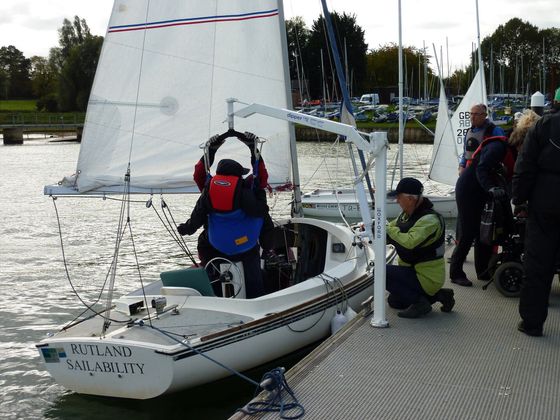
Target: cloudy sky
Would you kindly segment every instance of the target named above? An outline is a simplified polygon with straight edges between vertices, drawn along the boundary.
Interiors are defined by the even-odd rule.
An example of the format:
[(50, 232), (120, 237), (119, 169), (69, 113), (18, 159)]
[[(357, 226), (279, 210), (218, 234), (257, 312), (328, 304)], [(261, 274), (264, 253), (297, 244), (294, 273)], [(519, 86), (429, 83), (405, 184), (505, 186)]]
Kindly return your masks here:
[[(47, 56), (50, 48), (59, 44), (57, 31), (65, 17), (71, 19), (76, 15), (85, 18), (93, 34), (104, 35), (114, 0), (0, 0), (0, 46), (14, 45), (28, 57), (35, 55)], [(445, 55), (449, 48), (449, 60), (444, 57), (444, 67), (461, 67), (468, 62), (472, 44), (477, 40), (476, 9), (476, 0), (401, 0), (403, 45), (421, 48), (424, 42), (429, 49), (427, 53), (432, 54), (434, 43), (439, 53), (441, 46)], [(500, 25), (516, 16), (540, 28), (560, 27), (559, 14), (559, 0), (479, 0), (479, 7), (481, 39), (490, 34)], [(371, 49), (390, 42), (398, 43), (398, 0), (328, 0), (329, 10), (355, 14), (359, 25), (365, 30), (367, 43)], [(284, 0), (286, 18), (302, 15), (309, 26), (320, 14), (320, 0)]]

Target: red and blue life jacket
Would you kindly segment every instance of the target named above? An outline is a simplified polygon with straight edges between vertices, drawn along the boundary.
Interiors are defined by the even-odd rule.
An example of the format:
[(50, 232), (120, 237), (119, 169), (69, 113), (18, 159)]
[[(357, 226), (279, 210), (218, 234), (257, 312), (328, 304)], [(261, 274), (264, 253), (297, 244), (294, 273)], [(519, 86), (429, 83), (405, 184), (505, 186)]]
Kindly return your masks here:
[(508, 183), (512, 179), (515, 163), (517, 156), (517, 152), (508, 142), (507, 137), (503, 136), (493, 136), (485, 138), (472, 155), (472, 159), (467, 161), (467, 167), (474, 163), (474, 162), (478, 162), (482, 148), (486, 146), (488, 143), (496, 141), (503, 142), (506, 146), (506, 150), (501, 162), (505, 173), (504, 174)]
[(227, 255), (235, 255), (248, 251), (257, 245), (264, 218), (248, 216), (240, 207), (239, 203), (243, 182), (240, 177), (233, 175), (216, 175), (210, 179), (208, 186), (208, 194), (213, 211), (208, 215), (208, 238), (211, 245), (219, 251)]

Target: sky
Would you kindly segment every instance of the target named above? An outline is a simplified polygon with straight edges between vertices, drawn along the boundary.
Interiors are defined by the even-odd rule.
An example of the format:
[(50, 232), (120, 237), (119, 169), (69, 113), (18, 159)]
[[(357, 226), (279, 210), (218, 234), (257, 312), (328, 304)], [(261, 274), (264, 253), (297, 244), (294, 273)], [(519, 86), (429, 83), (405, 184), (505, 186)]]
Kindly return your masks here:
[[(72, 20), (75, 15), (85, 19), (93, 34), (104, 36), (114, 0), (0, 0), (0, 46), (14, 45), (28, 57), (35, 55), (47, 56), (50, 48), (58, 45), (58, 31), (64, 18)], [(476, 0), (401, 0), (402, 41), (405, 47), (412, 46), (421, 49), (425, 43), (429, 55), (433, 55), (433, 44), (439, 54), (443, 52), (444, 76), (447, 69), (460, 68), (468, 64), (473, 43), (477, 43)], [(480, 38), (491, 35), (500, 24), (504, 24), (513, 17), (518, 17), (542, 29), (560, 26), (558, 7), (559, 0), (478, 0), (479, 6)], [(369, 48), (376, 48), (391, 42), (398, 43), (398, 0), (328, 0), (329, 10), (356, 15), (357, 23), (365, 30), (365, 37)], [(320, 14), (321, 9), (320, 0), (283, 0), (286, 19), (296, 16), (302, 16), (309, 27)]]

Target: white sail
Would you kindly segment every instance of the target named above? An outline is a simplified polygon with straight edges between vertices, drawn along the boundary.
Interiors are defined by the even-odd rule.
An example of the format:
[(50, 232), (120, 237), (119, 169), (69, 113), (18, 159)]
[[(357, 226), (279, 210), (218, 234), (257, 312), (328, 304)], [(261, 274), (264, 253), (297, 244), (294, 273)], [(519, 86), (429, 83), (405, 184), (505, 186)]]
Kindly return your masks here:
[(455, 141), (448, 141), (454, 139), (454, 132), (452, 128), (447, 101), (443, 84), (440, 85), (440, 94), (433, 148), (431, 166), (429, 176), (432, 180), (454, 186), (457, 178), (458, 158)]
[(441, 182), (454, 187), (458, 176), (458, 166), (459, 160), (463, 152), (463, 144), (466, 133), (470, 126), (470, 108), (475, 104), (483, 103), (486, 104), (486, 91), (483, 80), (483, 71), (479, 69), (466, 94), (451, 118), (449, 118), (446, 96), (442, 85), (440, 92), (440, 97), (431, 166), (429, 178), (435, 181)]
[[(202, 154), (199, 146), (211, 136), (227, 131), (225, 99), (233, 97), (247, 103), (259, 102), (285, 108), (289, 106), (285, 88), (286, 84), (280, 35), (283, 31), (278, 18), (278, 4), (276, 0), (207, 0), (203, 1), (145, 0), (117, 0), (114, 5), (89, 103), (77, 168), (77, 187), (80, 192), (122, 184), (129, 165), (131, 186), (143, 188), (195, 188), (192, 176), (195, 164)], [(269, 173), (271, 185), (284, 183), (289, 179), (290, 167), (288, 123), (263, 117), (255, 117), (248, 121), (238, 121), (235, 130), (250, 131), (267, 140), (262, 149)], [(220, 151), (244, 164), (249, 165), (248, 148), (238, 141), (227, 141)]]

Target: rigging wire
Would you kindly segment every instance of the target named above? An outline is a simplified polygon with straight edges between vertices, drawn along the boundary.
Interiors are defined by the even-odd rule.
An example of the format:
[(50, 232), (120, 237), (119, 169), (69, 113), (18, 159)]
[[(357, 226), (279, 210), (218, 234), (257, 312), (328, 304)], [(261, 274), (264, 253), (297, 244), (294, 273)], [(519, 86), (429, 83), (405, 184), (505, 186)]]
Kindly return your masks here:
[(109, 276), (109, 271), (107, 274), (100, 293), (95, 301), (91, 305), (85, 302), (76, 289), (73, 283), (69, 272), (64, 243), (59, 212), (56, 203), (57, 197), (51, 195), (56, 215), (58, 229), (64, 268), (67, 279), (73, 292), (80, 302), (85, 306), (85, 310), (61, 329), (66, 329), (72, 325), (76, 319), (83, 315), (85, 312), (89, 311), (93, 312), (94, 316), (99, 316), (106, 320), (117, 323), (126, 323), (130, 322), (130, 318), (127, 320), (119, 320), (113, 319), (94, 309), (93, 306), (100, 300), (108, 278)]
[[(126, 228), (126, 224), (130, 222), (130, 203), (126, 200), (130, 198), (130, 162), (129, 162), (126, 173), (124, 177), (124, 182), (123, 199), (121, 203), (117, 232), (118, 232), (115, 242), (113, 257), (110, 268), (109, 286), (107, 290), (106, 305), (106, 311), (110, 314), (112, 303), (115, 280), (121, 242)], [(102, 335), (106, 332), (111, 322), (105, 319), (102, 330)], [(125, 221), (125, 214), (127, 214), (127, 220)]]
[[(165, 222), (153, 204), (151, 197), (146, 203), (146, 207), (152, 208), (164, 227), (175, 242), (181, 249), (191, 261), (195, 267), (198, 267), (199, 265), (194, 258), (194, 255), (189, 249), (186, 242), (182, 236), (178, 234), (177, 229), (177, 225), (173, 216), (170, 209), (161, 195), (161, 203), (162, 213), (165, 218)], [(169, 212), (169, 217), (167, 216), (165, 208)]]

